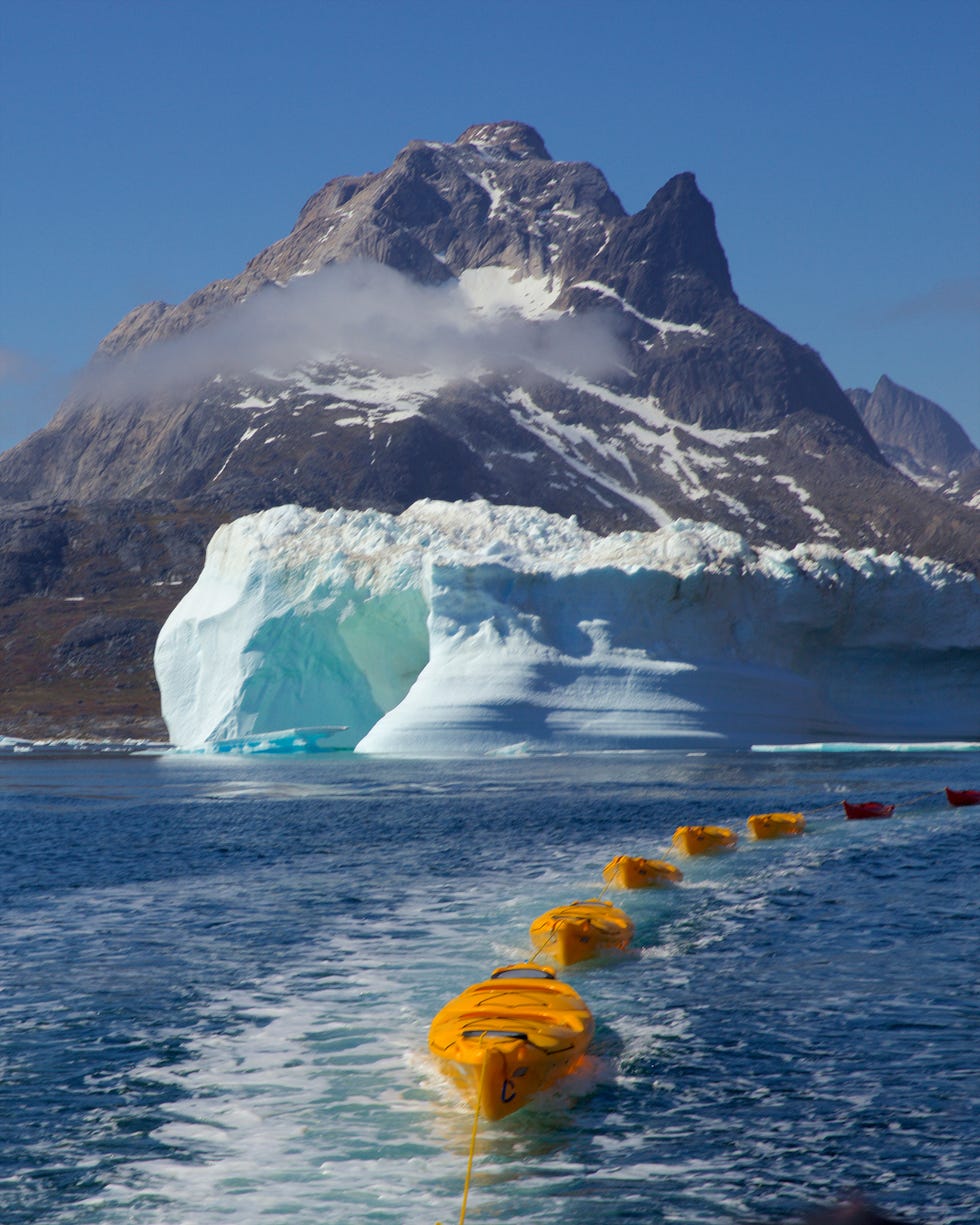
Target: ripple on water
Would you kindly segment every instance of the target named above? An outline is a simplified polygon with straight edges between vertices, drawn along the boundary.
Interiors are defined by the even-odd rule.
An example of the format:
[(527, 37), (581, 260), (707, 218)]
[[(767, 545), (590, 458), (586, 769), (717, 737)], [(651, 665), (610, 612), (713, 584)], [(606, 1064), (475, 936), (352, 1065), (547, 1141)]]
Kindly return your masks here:
[[(495, 964), (527, 954), (527, 924), (549, 906), (599, 891), (601, 866), (615, 853), (668, 854), (674, 827), (699, 818), (742, 829), (749, 811), (823, 805), (835, 787), (918, 794), (942, 780), (937, 767), (904, 756), (888, 771), (727, 759), (623, 758), (617, 763), (407, 764), (273, 767), (171, 762), (134, 787), (127, 763), (103, 764), (108, 783), (92, 807), (60, 778), (58, 796), (21, 790), (6, 817), (0, 962), (2, 1217), (13, 1225), (205, 1225), (287, 1218), (296, 1225), (357, 1221), (404, 1225), (456, 1219), (472, 1118), (427, 1054), (425, 1035), (435, 1009)], [(576, 1077), (501, 1124), (481, 1130), (468, 1220), (548, 1222), (783, 1222), (858, 1185), (896, 1214), (940, 1224), (967, 1221), (980, 1198), (976, 1126), (975, 847), (963, 818), (922, 802), (887, 823), (847, 823), (837, 810), (813, 814), (805, 837), (771, 845), (742, 842), (735, 854), (687, 864), (681, 886), (620, 898), (637, 922), (637, 953), (566, 972), (598, 1019), (593, 1053)]]

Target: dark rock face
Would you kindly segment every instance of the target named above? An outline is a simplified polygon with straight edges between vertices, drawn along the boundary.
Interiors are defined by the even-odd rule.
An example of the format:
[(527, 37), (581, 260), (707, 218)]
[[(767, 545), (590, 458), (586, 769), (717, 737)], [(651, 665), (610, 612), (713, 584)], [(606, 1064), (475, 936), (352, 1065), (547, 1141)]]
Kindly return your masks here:
[(980, 452), (955, 420), (940, 406), (882, 376), (871, 393), (863, 389), (848, 390), (847, 394), (859, 413), (866, 427), (889, 462), (926, 488), (938, 490), (953, 500), (968, 501), (975, 496), (980, 485)]
[(134, 660), (151, 658), (159, 628), (154, 619), (143, 617), (120, 617), (105, 613), (98, 613), (70, 627), (56, 647), (54, 653), (55, 661), (72, 677), (95, 675), (109, 667), (117, 676), (134, 671)]
[[(169, 503), (131, 503), (0, 509), (0, 589), (6, 598), (0, 608), (0, 732), (30, 737), (75, 736), (94, 738), (165, 738), (152, 664), (153, 647), (160, 625), (200, 572), (206, 543), (216, 524), (214, 518)], [(26, 571), (26, 580), (15, 586), (7, 580)]]
[[(571, 515), (596, 532), (653, 528), (673, 517), (712, 520), (758, 543), (810, 540), (922, 553), (980, 567), (980, 511), (921, 488), (886, 462), (865, 423), (878, 421), (844, 393), (816, 354), (743, 306), (736, 296), (712, 207), (689, 172), (677, 175), (630, 217), (595, 166), (552, 161), (540, 135), (526, 125), (511, 121), (470, 127), (452, 144), (412, 140), (384, 172), (335, 178), (306, 202), (291, 233), (251, 260), (239, 276), (210, 284), (177, 305), (152, 302), (130, 312), (103, 341), (83, 382), (48, 426), (0, 457), (0, 599), (8, 602), (0, 642), (24, 644), (25, 626), (35, 625), (34, 662), (17, 665), (22, 706), (45, 683), (69, 686), (83, 676), (116, 686), (129, 658), (140, 660), (143, 712), (153, 705), (148, 645), (183, 583), (197, 574), (206, 538), (223, 519), (286, 502), (398, 511), (421, 497), (459, 501), (474, 496)], [(487, 323), (515, 330), (518, 360), (471, 362), (446, 371), (431, 361), (424, 345), (396, 370), (343, 350), (311, 349), (292, 363), (262, 360), (259, 351), (229, 365), (219, 345), (257, 303), (267, 312), (265, 329), (251, 334), (259, 349), (284, 323), (279, 308), (343, 268), (401, 273), (409, 315), (455, 292), (471, 314), (447, 322), (449, 354)], [(126, 380), (162, 354), (187, 374), (178, 384)], [(616, 354), (599, 367), (585, 352), (598, 337)], [(17, 705), (0, 707), (9, 729)], [(343, 325), (347, 298), (332, 321)]]
[(42, 594), (62, 570), (68, 539), (64, 524), (46, 509), (36, 509), (14, 516), (4, 524), (5, 530), (0, 551), (0, 606), (10, 604), (27, 595)]
[(581, 279), (603, 281), (644, 314), (688, 324), (704, 322), (723, 305), (736, 301), (726, 258), (717, 235), (713, 207), (701, 194), (692, 173), (681, 173), (659, 190), (640, 213), (622, 219), (607, 243), (588, 264)]

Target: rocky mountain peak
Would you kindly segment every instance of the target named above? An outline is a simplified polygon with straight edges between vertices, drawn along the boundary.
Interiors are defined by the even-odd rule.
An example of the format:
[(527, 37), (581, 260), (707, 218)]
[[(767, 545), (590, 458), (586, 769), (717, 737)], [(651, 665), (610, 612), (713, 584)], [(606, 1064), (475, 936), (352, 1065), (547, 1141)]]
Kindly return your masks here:
[[(0, 501), (180, 499), (208, 514), (239, 514), (282, 503), (398, 510), (421, 498), (537, 505), (605, 532), (693, 517), (788, 546), (815, 535), (829, 542), (911, 550), (973, 562), (978, 548), (974, 511), (950, 508), (887, 467), (860, 415), (816, 354), (738, 303), (710, 204), (690, 171), (674, 175), (636, 214), (628, 215), (600, 170), (586, 162), (552, 161), (538, 133), (527, 124), (506, 121), (468, 127), (455, 142), (411, 139), (385, 170), (333, 179), (306, 203), (292, 232), (253, 258), (237, 277), (209, 284), (175, 307), (157, 302), (135, 309), (102, 344), (99, 366), (48, 427), (0, 459)], [(108, 385), (118, 357), (122, 376), (123, 395)], [(142, 355), (163, 339), (174, 345)]]
[(720, 309), (737, 304), (726, 257), (716, 229), (714, 208), (699, 190), (694, 174), (686, 171), (671, 178), (639, 212), (622, 220), (603, 249), (596, 253), (587, 277), (608, 284), (643, 313), (683, 324), (704, 323)]
[(674, 176), (656, 193), (638, 216), (648, 237), (676, 273), (699, 272), (723, 295), (732, 297), (734, 293), (726, 256), (718, 236), (713, 206), (701, 192), (693, 172), (684, 172)]
[(968, 500), (976, 493), (980, 471), (980, 452), (960, 425), (939, 405), (881, 375), (872, 392), (861, 388), (849, 389), (847, 393), (871, 435), (891, 463), (924, 487), (942, 491), (953, 498)]
[(238, 277), (211, 283), (176, 306), (157, 302), (130, 312), (100, 345), (100, 355), (116, 357), (194, 329), (260, 290), (320, 271), (328, 265), (363, 260), (392, 267), (416, 282), (436, 285), (475, 267), (507, 266), (519, 276), (554, 276), (557, 286), (607, 241), (609, 226), (626, 214), (600, 171), (588, 163), (553, 162), (538, 131), (524, 123), (506, 121), (471, 126), (453, 143), (412, 139), (384, 171), (334, 178), (305, 202), (292, 232), (254, 257)]
[(472, 145), (485, 152), (492, 152), (498, 156), (502, 154), (514, 160), (535, 159), (552, 160), (539, 133), (528, 124), (510, 120), (487, 124), (471, 125), (454, 142), (455, 146)]

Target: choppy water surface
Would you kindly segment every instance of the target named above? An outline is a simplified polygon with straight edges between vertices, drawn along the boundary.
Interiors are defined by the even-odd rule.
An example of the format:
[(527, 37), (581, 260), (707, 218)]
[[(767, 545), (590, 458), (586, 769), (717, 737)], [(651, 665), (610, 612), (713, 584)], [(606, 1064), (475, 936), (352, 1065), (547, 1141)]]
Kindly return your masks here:
[[(980, 868), (980, 809), (947, 808), (942, 786), (977, 786), (978, 753), (887, 755), (622, 755), (443, 763), (366, 760), (344, 755), (286, 759), (148, 757), (0, 759), (0, 1221), (83, 1225), (204, 1225), (284, 1220), (300, 1225), (457, 1221), (472, 1118), (427, 1057), (426, 1029), (438, 1006), (497, 964), (528, 955), (527, 924), (546, 907), (599, 892), (602, 865), (617, 852), (663, 855), (678, 823), (724, 823), (743, 831), (748, 813), (793, 807), (809, 814), (804, 838), (749, 844), (721, 858), (688, 862), (680, 888), (616, 895), (638, 924), (633, 955), (564, 971), (596, 1013), (597, 1035), (587, 1068), (530, 1108), (480, 1132), (467, 1222), (788, 1222), (859, 1187), (882, 1211), (929, 1225), (980, 1220), (980, 1035), (976, 885)], [(838, 801), (844, 796), (896, 800), (899, 814), (889, 821), (845, 822)]]

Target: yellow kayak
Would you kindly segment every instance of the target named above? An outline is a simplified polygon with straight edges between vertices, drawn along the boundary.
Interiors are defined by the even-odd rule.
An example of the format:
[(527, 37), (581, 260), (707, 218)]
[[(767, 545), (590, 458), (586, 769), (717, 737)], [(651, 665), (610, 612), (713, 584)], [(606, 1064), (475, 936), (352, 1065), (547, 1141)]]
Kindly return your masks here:
[(734, 848), (737, 842), (737, 835), (731, 830), (725, 827), (702, 825), (698, 826), (679, 826), (673, 836), (673, 844), (676, 849), (689, 855), (704, 854)]
[(747, 828), (754, 838), (759, 840), (798, 835), (804, 832), (806, 823), (803, 814), (790, 812), (775, 812), (750, 815), (747, 820)]
[(570, 965), (610, 949), (625, 949), (634, 935), (634, 924), (626, 913), (609, 902), (601, 899), (589, 899), (549, 910), (533, 921), (530, 927), (530, 936), (535, 947), (560, 965)]
[(438, 1012), (431, 1024), (428, 1040), (430, 1049), (445, 1071), (485, 1119), (500, 1119), (523, 1107), (533, 1096), (571, 1070), (585, 1052), (594, 1032), (594, 1019), (586, 1004), (570, 986), (557, 980), (549, 968), (525, 963), (498, 968), (488, 979), (470, 986)]
[(680, 869), (666, 861), (623, 855), (618, 855), (603, 868), (603, 879), (609, 884), (620, 888), (631, 889), (669, 885), (683, 880), (683, 874)]

